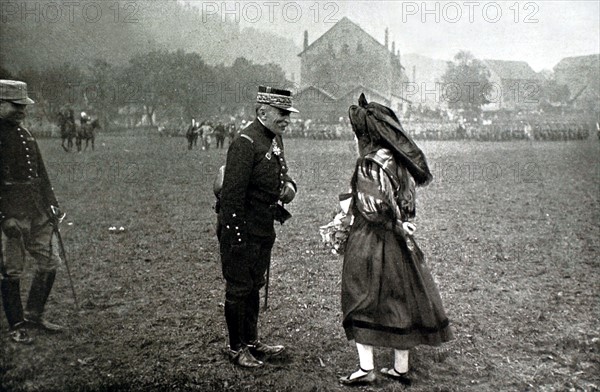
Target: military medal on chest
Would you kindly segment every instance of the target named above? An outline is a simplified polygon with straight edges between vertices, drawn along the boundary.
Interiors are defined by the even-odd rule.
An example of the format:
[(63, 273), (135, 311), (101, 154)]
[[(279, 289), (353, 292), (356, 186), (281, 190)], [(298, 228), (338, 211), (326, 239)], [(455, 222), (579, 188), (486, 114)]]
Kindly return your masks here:
[(274, 155), (278, 156), (281, 154), (281, 150), (277, 144), (276, 140), (274, 138), (268, 152), (265, 155), (265, 156), (269, 161), (271, 158), (271, 151)]

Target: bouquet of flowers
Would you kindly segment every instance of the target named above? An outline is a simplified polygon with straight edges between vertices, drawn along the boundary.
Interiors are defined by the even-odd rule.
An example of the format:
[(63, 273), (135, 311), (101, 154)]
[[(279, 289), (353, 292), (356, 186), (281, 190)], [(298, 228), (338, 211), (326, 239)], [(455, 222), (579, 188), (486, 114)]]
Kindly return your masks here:
[(323, 241), (326, 246), (330, 247), (333, 254), (343, 255), (345, 250), (346, 243), (354, 217), (349, 211), (350, 199), (339, 202), (342, 210), (336, 214), (332, 221), (325, 225), (320, 227), (319, 231)]

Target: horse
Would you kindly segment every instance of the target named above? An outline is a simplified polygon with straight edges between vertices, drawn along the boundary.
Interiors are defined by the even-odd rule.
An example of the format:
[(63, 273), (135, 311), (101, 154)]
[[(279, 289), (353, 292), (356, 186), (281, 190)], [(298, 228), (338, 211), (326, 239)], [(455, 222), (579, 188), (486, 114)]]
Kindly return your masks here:
[(81, 152), (82, 148), (82, 141), (85, 140), (86, 144), (82, 151), (86, 151), (88, 147), (88, 144), (91, 140), (91, 146), (92, 152), (94, 149), (95, 133), (96, 129), (100, 129), (101, 127), (98, 119), (95, 119), (90, 122), (85, 122), (80, 125), (77, 130), (76, 144), (78, 152)]
[[(60, 130), (60, 135), (62, 140), (61, 145), (63, 149), (67, 152), (71, 151), (73, 147), (73, 140), (76, 136), (76, 128), (72, 113), (65, 110), (58, 112), (58, 123)], [(65, 142), (67, 144), (65, 147)]]

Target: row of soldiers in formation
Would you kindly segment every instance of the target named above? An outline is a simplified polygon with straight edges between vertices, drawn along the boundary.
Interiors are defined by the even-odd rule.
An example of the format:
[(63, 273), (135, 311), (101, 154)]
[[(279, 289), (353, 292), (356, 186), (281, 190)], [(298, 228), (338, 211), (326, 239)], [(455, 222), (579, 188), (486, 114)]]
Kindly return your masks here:
[(538, 123), (520, 122), (508, 122), (496, 122), (477, 125), (470, 124), (466, 125), (462, 124), (457, 125), (451, 124), (432, 124), (418, 125), (410, 128), (412, 136), (416, 139), (431, 140), (469, 140), (492, 141), (527, 140), (554, 141), (577, 140), (587, 139), (591, 132), (591, 125), (584, 122), (542, 122)]
[[(528, 140), (553, 141), (578, 140), (586, 139), (595, 132), (600, 138), (600, 127), (598, 123), (594, 125), (586, 122), (544, 122), (536, 123), (514, 122), (498, 122), (489, 124), (471, 125), (466, 125), (440, 121), (431, 122), (407, 122), (403, 124), (407, 133), (415, 140), (468, 140), (491, 141)], [(308, 129), (299, 127), (291, 129), (286, 136), (293, 137), (332, 140), (348, 140), (353, 138), (352, 130), (340, 124), (319, 124)]]
[[(407, 122), (403, 124), (408, 134), (415, 140), (468, 140), (491, 141), (526, 140), (554, 141), (583, 140), (594, 134), (600, 138), (600, 124), (580, 121), (562, 122), (558, 121), (546, 122), (495, 122), (490, 124), (470, 125), (463, 125), (445, 121)], [(185, 136), (188, 140), (188, 148), (193, 148), (200, 139), (203, 150), (208, 148), (215, 142), (217, 148), (224, 148), (225, 138), (231, 140), (247, 124), (243, 123), (212, 121), (198, 122), (194, 120), (193, 124), (185, 128), (169, 128), (162, 126), (158, 127), (159, 136)], [(300, 126), (299, 121), (290, 125), (286, 137), (326, 140), (351, 140), (353, 136), (352, 130), (344, 124), (335, 124), (315, 123), (310, 127)], [(56, 130), (40, 127), (31, 126), (30, 128), (36, 137), (53, 137), (58, 136)]]

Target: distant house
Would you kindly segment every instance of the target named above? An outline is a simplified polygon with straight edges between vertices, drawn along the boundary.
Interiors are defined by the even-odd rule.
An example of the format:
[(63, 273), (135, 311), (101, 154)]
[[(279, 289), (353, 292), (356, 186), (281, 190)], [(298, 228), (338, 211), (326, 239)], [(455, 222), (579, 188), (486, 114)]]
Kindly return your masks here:
[(376, 101), (387, 106), (391, 106), (391, 101), (390, 96), (384, 93), (363, 85), (358, 85), (347, 92), (343, 95), (338, 98), (338, 102), (342, 105), (347, 109), (351, 105), (357, 105), (357, 99), (361, 93), (364, 93), (368, 101)]
[(562, 59), (553, 69), (558, 84), (566, 85), (569, 89), (571, 102), (574, 108), (599, 111), (600, 99), (600, 54), (592, 54), (592, 55), (569, 57)]
[[(336, 102), (329, 102), (331, 108), (335, 108), (335, 113), (331, 113), (330, 117), (337, 119), (342, 116), (347, 116), (348, 101), (356, 104), (359, 94), (364, 91), (366, 95), (371, 95), (382, 103), (392, 106), (393, 110), (402, 112), (406, 109), (405, 100), (401, 99), (402, 86), (408, 79), (400, 62), (400, 54), (395, 47), (394, 41), (389, 49), (387, 28), (384, 45), (364, 31), (361, 27), (344, 17), (325, 33), (309, 45), (308, 40), (308, 32), (304, 32), (304, 50), (298, 55), (301, 60), (301, 84), (300, 95), (312, 92), (331, 97)], [(299, 102), (302, 117), (317, 118), (323, 114), (312, 111), (318, 109), (311, 105), (303, 107)]]
[(337, 102), (341, 109), (347, 111), (350, 105), (357, 105), (357, 97), (359, 97), (361, 93), (364, 93), (368, 101), (375, 101), (391, 108), (394, 108), (398, 115), (401, 115), (411, 102), (394, 93), (387, 95), (366, 86), (359, 85), (354, 88), (342, 96), (338, 98)]
[(490, 72), (490, 80), (493, 87), (489, 97), (492, 102), (485, 107), (484, 109), (489, 111), (531, 109), (537, 108), (540, 100), (540, 95), (543, 79), (529, 66), (527, 62), (521, 61), (487, 60), (483, 60), (483, 62)]
[(338, 104), (336, 98), (325, 90), (315, 86), (308, 86), (298, 91), (294, 96), (294, 106), (300, 110), (299, 116), (303, 118), (320, 119), (324, 120), (328, 122), (333, 122), (337, 120), (336, 116), (338, 111)]

